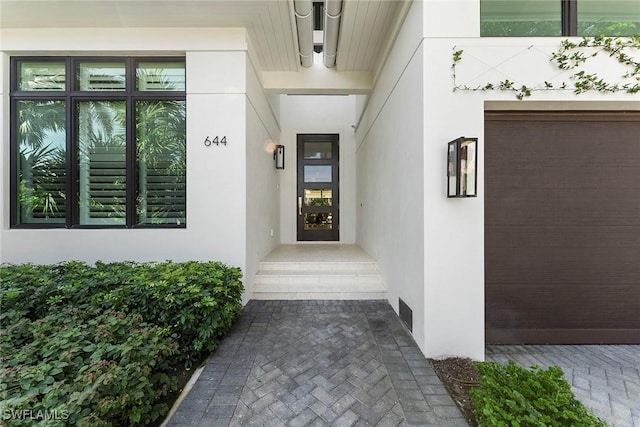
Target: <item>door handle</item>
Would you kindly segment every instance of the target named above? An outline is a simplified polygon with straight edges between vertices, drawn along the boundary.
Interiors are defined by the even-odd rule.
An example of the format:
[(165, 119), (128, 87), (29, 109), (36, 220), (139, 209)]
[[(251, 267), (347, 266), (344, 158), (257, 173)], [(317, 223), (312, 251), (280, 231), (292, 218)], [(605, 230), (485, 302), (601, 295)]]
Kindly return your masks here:
[(302, 215), (302, 197), (298, 197), (298, 215)]

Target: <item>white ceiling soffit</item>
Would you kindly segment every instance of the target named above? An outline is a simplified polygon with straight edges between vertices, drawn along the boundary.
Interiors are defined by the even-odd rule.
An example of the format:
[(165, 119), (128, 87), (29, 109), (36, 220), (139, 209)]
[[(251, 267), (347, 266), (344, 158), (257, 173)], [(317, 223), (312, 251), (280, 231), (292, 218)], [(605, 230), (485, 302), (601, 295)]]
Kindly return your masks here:
[(365, 0), (361, 1), (345, 0), (343, 6), (336, 65), (338, 71), (371, 71), (376, 72), (396, 36), (395, 32), (399, 29), (398, 22), (403, 20), (411, 1), (405, 0)]
[[(240, 27), (246, 28), (262, 71), (287, 73), (301, 71), (293, 6), (293, 1), (287, 0), (0, 0), (0, 28), (95, 28), (165, 27), (182, 28)], [(343, 0), (336, 65), (332, 72), (361, 72), (377, 74), (388, 52), (412, 0)]]
[(300, 58), (295, 45), (295, 29), (292, 24), (289, 3), (285, 0), (77, 0), (73, 1), (59, 0), (0, 0), (0, 28), (81, 28), (94, 27), (98, 28), (159, 27), (187, 28), (210, 27), (242, 27), (246, 28), (263, 71), (295, 71), (299, 69)]

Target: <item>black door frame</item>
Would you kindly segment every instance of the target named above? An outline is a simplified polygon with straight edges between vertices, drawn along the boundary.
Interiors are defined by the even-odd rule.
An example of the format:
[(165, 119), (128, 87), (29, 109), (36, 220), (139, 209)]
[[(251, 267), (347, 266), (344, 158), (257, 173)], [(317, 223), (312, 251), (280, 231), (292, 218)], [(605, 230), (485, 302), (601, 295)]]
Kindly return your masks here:
[[(296, 201), (297, 235), (297, 241), (339, 241), (339, 134), (297, 134), (297, 193)], [(304, 189), (323, 189), (328, 188), (327, 183), (314, 183), (304, 182), (304, 165), (332, 165), (332, 179), (330, 186), (332, 193), (332, 206), (305, 206), (304, 199)], [(331, 159), (304, 159), (304, 142), (323, 141), (321, 142), (331, 141), (332, 145), (332, 150)], [(304, 230), (304, 218), (306, 213), (331, 213), (332, 219), (332, 228), (329, 230)]]

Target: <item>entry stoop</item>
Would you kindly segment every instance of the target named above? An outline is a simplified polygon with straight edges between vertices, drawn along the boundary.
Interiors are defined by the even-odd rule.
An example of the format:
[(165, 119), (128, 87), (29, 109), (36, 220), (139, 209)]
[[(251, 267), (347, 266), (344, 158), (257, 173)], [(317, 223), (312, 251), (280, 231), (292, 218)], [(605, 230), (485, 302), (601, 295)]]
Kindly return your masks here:
[(307, 244), (303, 245), (283, 245), (270, 254), (260, 263), (258, 273), (256, 274), (251, 299), (290, 300), (328, 299), (332, 300), (365, 299), (387, 299), (387, 293), (376, 261), (355, 245)]

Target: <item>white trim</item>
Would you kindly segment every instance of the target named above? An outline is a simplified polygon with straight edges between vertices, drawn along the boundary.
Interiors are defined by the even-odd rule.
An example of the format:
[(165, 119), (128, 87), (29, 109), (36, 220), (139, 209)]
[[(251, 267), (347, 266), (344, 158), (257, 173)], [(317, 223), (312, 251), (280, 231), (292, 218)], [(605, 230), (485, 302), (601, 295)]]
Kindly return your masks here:
[(542, 101), (538, 100), (534, 101), (485, 101), (484, 107), (485, 111), (507, 110), (518, 111), (530, 110), (559, 111), (573, 110), (580, 111), (619, 111), (623, 110), (632, 111), (640, 111), (640, 102), (636, 101)]
[(6, 28), (0, 30), (1, 50), (17, 54), (24, 52), (35, 55), (41, 52), (49, 52), (54, 51), (76, 55), (85, 53), (117, 54), (143, 55), (153, 51), (154, 56), (159, 52), (182, 54), (186, 51), (247, 51), (247, 31), (243, 28), (30, 28), (26, 29)]

